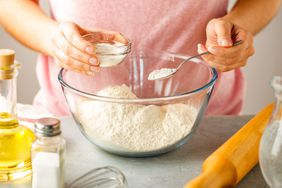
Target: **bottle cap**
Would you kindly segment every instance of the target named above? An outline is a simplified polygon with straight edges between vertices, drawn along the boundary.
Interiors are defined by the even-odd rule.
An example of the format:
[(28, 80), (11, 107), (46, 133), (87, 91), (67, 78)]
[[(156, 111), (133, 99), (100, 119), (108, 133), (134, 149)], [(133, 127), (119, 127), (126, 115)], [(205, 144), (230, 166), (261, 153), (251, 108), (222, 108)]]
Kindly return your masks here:
[(46, 118), (41, 118), (35, 121), (35, 134), (39, 136), (50, 137), (56, 136), (61, 134), (60, 125), (60, 120), (59, 120), (55, 118), (50, 117)]
[(4, 69), (8, 68), (12, 65), (14, 64), (15, 51), (8, 49), (0, 49), (0, 69)]
[(0, 49), (0, 78), (1, 80), (12, 79), (14, 76), (15, 71), (15, 67), (17, 66), (14, 62), (15, 55), (15, 51), (8, 49)]

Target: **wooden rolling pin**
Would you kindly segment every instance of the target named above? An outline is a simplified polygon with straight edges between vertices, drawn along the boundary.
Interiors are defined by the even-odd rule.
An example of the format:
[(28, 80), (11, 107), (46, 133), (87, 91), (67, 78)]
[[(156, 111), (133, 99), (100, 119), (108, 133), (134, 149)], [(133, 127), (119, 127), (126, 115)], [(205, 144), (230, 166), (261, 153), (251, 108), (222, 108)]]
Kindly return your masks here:
[(245, 125), (235, 134), (205, 160), (203, 164), (202, 174), (186, 184), (185, 188), (215, 188), (232, 187), (236, 185), (258, 162), (258, 153), (260, 140), (264, 130), (272, 113), (273, 107), (272, 103), (262, 110)]

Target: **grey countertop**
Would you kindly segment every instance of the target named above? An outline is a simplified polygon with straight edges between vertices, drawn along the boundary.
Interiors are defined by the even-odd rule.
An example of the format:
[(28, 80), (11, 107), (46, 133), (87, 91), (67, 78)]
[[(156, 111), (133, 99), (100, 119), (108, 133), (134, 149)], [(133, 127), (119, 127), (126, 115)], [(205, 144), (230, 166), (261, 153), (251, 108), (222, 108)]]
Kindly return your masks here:
[[(129, 188), (182, 188), (188, 180), (190, 180), (197, 176), (201, 171), (202, 162), (207, 157), (222, 144), (252, 117), (250, 116), (220, 116), (216, 117), (208, 117), (204, 118), (192, 138), (184, 145), (178, 149), (169, 153), (160, 156), (147, 158), (126, 158), (113, 155), (102, 151), (88, 142), (82, 135), (72, 119), (70, 118), (62, 118), (62, 123), (63, 135), (67, 142), (66, 173), (66, 183), (70, 181), (93, 168), (110, 165), (119, 168), (125, 174)], [(258, 165), (235, 187), (242, 188), (263, 188), (268, 187), (262, 176)], [(0, 184), (0, 188), (31, 188), (30, 181), (31, 180), (28, 179), (6, 184)]]

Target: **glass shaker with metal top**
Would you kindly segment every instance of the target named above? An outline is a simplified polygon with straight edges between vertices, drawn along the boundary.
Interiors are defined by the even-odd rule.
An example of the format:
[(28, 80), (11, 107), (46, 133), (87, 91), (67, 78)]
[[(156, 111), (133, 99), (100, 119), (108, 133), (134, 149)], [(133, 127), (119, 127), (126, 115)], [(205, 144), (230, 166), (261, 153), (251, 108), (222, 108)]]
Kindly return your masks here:
[(48, 188), (64, 188), (64, 167), (65, 149), (66, 145), (64, 140), (61, 135), (60, 122), (57, 118), (40, 118), (35, 123), (35, 127), (34, 131), (38, 139), (33, 143), (32, 148), (32, 173), (33, 171), (32, 180), (32, 187), (35, 188)]

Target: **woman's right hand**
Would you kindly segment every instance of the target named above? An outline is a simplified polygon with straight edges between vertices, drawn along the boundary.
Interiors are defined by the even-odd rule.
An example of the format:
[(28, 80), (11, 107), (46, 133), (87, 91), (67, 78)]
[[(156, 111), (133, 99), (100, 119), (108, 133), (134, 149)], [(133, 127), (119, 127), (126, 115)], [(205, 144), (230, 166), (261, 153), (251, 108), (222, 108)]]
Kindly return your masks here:
[(58, 28), (52, 36), (51, 39), (51, 44), (50, 51), (51, 49), (51, 54), (55, 59), (56, 63), (60, 66), (64, 68), (73, 70), (82, 73), (93, 75), (97, 72), (99, 72), (99, 62), (95, 54), (95, 49), (91, 43), (83, 39), (83, 35), (91, 33), (95, 33), (97, 35), (97, 39), (104, 42), (111, 42), (116, 41), (124, 43), (127, 43), (126, 39), (119, 33), (117, 32), (105, 30), (87, 30), (83, 28), (72, 22), (63, 22), (59, 24)]

